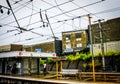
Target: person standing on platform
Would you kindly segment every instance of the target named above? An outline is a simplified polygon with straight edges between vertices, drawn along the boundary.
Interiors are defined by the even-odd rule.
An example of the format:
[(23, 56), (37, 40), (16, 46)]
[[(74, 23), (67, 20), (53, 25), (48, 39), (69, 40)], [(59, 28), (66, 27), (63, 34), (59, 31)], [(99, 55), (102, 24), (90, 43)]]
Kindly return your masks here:
[(44, 63), (43, 66), (44, 70), (43, 71), (44, 76), (46, 76), (46, 63)]

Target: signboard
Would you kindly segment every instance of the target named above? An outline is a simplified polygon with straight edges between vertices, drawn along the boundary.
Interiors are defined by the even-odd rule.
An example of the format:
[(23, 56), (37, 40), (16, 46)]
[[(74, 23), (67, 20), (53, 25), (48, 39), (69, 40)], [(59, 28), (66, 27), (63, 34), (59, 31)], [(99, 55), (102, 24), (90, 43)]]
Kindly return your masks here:
[(35, 49), (35, 52), (41, 53), (42, 52), (42, 48), (37, 48), (39, 49)]

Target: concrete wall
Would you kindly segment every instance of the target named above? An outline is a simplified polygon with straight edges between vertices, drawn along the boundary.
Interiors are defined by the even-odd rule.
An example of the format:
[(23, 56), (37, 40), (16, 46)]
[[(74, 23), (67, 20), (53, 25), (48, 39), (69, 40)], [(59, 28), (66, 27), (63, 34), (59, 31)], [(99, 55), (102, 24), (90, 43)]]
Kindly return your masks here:
[[(120, 51), (120, 41), (115, 41), (111, 42), (108, 42), (104, 43), (104, 49), (105, 53), (107, 51), (113, 50), (114, 51)], [(96, 53), (101, 52), (101, 44), (99, 43), (97, 44), (93, 44), (93, 50), (94, 54), (98, 54)], [(91, 50), (91, 49), (90, 48), (90, 50)]]

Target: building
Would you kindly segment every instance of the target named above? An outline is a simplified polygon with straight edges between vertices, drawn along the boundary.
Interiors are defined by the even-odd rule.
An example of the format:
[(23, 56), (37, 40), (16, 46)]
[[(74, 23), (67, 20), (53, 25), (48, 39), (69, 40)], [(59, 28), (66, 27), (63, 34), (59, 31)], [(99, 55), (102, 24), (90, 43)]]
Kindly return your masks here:
[(39, 44), (32, 45), (26, 46), (24, 47), (25, 51), (29, 51), (42, 52), (51, 53), (55, 52), (57, 56), (60, 56), (62, 53), (62, 41), (60, 40), (55, 40), (57, 41), (53, 41)]
[[(104, 50), (106, 52), (110, 50), (113, 50), (120, 51), (120, 17), (118, 18), (112, 19), (102, 22), (101, 21), (102, 31), (103, 39), (102, 37)], [(92, 34), (93, 40), (92, 38), (93, 43), (93, 47), (94, 53), (95, 54), (99, 52), (101, 52), (101, 45), (100, 34), (100, 30), (98, 24), (97, 22), (97, 24), (93, 24), (92, 27)]]
[(51, 57), (55, 58), (56, 56), (56, 54), (54, 53), (50, 53), (36, 52), (32, 52), (22, 51), (21, 48), (23, 48), (18, 45), (12, 44), (13, 45), (0, 46), (0, 48), (2, 51), (0, 54), (0, 74), (4, 74), (15, 75), (24, 75), (39, 74), (40, 72), (40, 67), (41, 69), (40, 65), (39, 60), (40, 62), (40, 58), (48, 58), (46, 57), (53, 58)]
[(22, 51), (23, 50), (23, 46), (19, 44), (9, 44), (11, 45), (6, 45), (0, 46), (0, 53), (3, 52), (16, 51)]
[(88, 30), (75, 30), (77, 31), (72, 31), (62, 32), (62, 47), (63, 53), (67, 53), (80, 52), (84, 50), (85, 49), (89, 49), (87, 48), (88, 46), (88, 39), (89, 41), (88, 36)]

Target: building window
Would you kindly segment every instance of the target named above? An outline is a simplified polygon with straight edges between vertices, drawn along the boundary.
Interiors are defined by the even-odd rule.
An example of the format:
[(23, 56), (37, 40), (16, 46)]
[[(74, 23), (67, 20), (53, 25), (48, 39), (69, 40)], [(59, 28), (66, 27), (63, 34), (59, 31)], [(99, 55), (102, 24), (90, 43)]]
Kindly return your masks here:
[(82, 47), (82, 43), (78, 43), (77, 45), (76, 43), (76, 47)]
[(69, 41), (70, 39), (70, 35), (67, 35), (66, 37), (66, 41)]
[(77, 33), (75, 34), (76, 40), (81, 40), (81, 36), (82, 38), (81, 33)]
[(71, 44), (66, 44), (66, 49), (70, 49), (71, 48)]
[(81, 38), (81, 33), (76, 33), (75, 36), (76, 34), (76, 39)]

